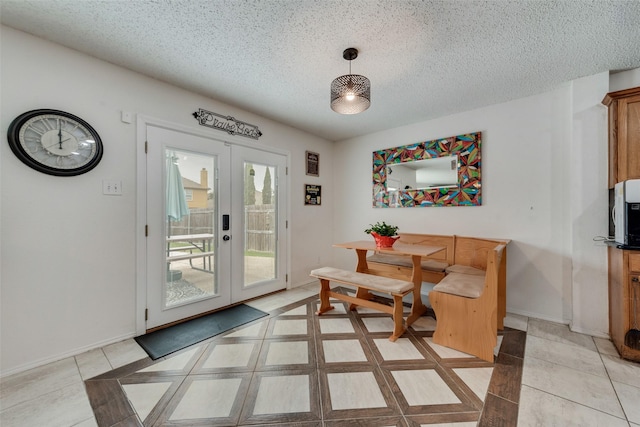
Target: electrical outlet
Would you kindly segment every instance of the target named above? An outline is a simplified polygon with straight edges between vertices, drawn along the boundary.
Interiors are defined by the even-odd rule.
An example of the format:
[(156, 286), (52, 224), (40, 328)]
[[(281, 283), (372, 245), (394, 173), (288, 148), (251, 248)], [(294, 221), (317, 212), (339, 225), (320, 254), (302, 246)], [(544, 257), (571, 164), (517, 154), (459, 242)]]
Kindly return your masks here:
[(122, 195), (122, 181), (114, 180), (103, 180), (103, 194), (106, 195)]

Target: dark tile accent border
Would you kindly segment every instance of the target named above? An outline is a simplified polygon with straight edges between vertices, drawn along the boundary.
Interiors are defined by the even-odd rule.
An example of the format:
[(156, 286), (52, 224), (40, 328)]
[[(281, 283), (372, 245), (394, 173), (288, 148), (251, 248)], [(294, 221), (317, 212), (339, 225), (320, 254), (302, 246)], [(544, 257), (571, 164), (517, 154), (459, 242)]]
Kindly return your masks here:
[(117, 380), (113, 379), (107, 380), (99, 380), (95, 381), (91, 380), (85, 382), (86, 391), (98, 425), (101, 426), (111, 426), (115, 424), (136, 415), (129, 403)]
[(518, 404), (506, 400), (492, 394), (487, 394), (485, 401), (485, 406), (477, 426), (480, 427), (513, 427), (517, 425), (518, 411)]

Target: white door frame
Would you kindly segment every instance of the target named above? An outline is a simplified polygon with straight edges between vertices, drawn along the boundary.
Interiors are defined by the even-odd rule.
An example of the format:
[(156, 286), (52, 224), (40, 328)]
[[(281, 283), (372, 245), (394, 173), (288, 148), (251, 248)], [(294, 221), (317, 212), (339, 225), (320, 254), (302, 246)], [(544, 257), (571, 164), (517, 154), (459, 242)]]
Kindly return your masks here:
[[(146, 129), (148, 125), (185, 133), (233, 145), (240, 145), (286, 156), (287, 171), (290, 167), (290, 152), (285, 150), (272, 147), (259, 146), (257, 142), (252, 143), (245, 141), (220, 139), (211, 134), (209, 130), (186, 126), (160, 119), (138, 114), (136, 124), (136, 222), (136, 278), (135, 295), (136, 299), (135, 308), (136, 335), (143, 335), (146, 331), (146, 323), (145, 314), (147, 299), (147, 241), (146, 236), (147, 210), (146, 204), (147, 196), (147, 172), (145, 148), (146, 142)], [(286, 256), (286, 270), (285, 274), (290, 275), (291, 257), (291, 237), (289, 229), (285, 230), (287, 251)], [(291, 198), (289, 193), (286, 204), (281, 207), (288, 224), (291, 210)], [(287, 188), (290, 194), (291, 187), (288, 173), (284, 178), (287, 182)], [(289, 287), (288, 280), (285, 286)]]

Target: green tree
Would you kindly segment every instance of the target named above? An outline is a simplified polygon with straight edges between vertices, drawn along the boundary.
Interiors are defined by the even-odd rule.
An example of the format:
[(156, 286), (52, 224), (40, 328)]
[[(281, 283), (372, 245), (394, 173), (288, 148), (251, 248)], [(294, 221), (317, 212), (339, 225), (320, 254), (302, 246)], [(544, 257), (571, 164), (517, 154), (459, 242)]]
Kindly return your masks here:
[(264, 177), (262, 195), (262, 204), (267, 205), (271, 204), (272, 195), (271, 180), (270, 168), (268, 166)]
[(254, 180), (255, 176), (255, 172), (252, 164), (247, 163), (245, 166), (245, 178), (244, 195), (245, 205), (255, 205), (255, 185)]

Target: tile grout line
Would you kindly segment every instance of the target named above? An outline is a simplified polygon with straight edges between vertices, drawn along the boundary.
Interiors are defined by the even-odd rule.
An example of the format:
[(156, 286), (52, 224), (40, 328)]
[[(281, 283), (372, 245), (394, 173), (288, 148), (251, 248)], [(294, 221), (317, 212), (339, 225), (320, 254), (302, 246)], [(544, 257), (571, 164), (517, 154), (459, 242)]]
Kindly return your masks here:
[(629, 417), (623, 405), (617, 390), (614, 384), (608, 369), (604, 361), (603, 356), (595, 341), (592, 336), (595, 347), (596, 345), (597, 352), (604, 369), (610, 384), (616, 397), (616, 399), (622, 411), (625, 420), (630, 423)]

